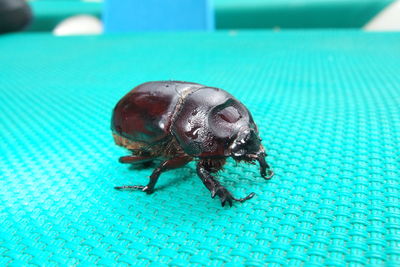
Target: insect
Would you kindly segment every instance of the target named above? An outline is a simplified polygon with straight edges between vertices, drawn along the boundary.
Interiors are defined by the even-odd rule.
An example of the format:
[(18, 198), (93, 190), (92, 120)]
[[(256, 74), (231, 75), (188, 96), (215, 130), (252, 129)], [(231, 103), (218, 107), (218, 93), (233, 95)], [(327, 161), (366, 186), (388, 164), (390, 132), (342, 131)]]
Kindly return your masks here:
[(131, 163), (136, 165), (151, 162), (160, 161), (150, 176), (150, 180), (147, 185), (122, 186), (114, 187), (119, 190), (128, 189), (139, 189), (151, 195), (159, 177), (163, 172), (181, 167), (194, 160), (197, 162), (196, 169), (198, 175), (213, 197), (218, 196), (223, 207), (227, 202), (231, 207), (233, 201), (243, 202), (253, 197), (254, 192), (243, 198), (236, 198), (211, 175), (222, 169), (228, 157), (232, 157), (236, 162), (259, 163), (261, 177), (269, 180), (274, 174), (265, 160), (266, 153), (259, 137), (258, 130), (248, 109), (240, 102), (227, 92), (221, 89), (190, 82), (172, 81), (156, 81), (142, 84), (134, 88), (119, 101), (113, 110), (111, 127), (115, 143), (129, 150), (130, 154), (119, 158), (120, 163)]

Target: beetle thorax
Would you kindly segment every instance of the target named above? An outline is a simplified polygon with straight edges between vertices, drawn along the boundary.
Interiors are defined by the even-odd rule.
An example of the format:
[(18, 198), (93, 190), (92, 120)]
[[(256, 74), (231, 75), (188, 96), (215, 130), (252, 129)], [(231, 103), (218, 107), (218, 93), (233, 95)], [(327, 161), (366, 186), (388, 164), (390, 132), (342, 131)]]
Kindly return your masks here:
[(215, 88), (204, 87), (196, 90), (187, 95), (182, 101), (177, 113), (174, 116), (171, 127), (171, 131), (185, 152), (191, 156), (210, 157), (226, 157), (230, 156), (230, 146), (237, 136), (241, 128), (245, 127), (250, 128), (254, 123), (247, 109), (241, 103), (228, 93), (222, 90)]

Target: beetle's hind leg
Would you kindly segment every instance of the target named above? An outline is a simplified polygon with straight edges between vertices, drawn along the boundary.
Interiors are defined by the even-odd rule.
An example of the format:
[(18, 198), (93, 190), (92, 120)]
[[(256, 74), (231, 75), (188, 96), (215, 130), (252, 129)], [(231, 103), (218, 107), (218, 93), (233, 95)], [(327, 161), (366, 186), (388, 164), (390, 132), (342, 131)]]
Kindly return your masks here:
[(161, 163), (153, 172), (150, 177), (150, 179), (149, 183), (145, 186), (141, 185), (129, 186), (122, 186), (116, 187), (114, 188), (118, 190), (122, 190), (129, 189), (127, 190), (137, 189), (141, 190), (145, 193), (150, 194), (154, 192), (154, 188), (158, 180), (158, 179), (162, 172), (173, 169), (181, 167), (185, 165), (192, 160), (192, 158), (185, 155), (183, 156), (179, 156), (175, 158), (169, 159)]

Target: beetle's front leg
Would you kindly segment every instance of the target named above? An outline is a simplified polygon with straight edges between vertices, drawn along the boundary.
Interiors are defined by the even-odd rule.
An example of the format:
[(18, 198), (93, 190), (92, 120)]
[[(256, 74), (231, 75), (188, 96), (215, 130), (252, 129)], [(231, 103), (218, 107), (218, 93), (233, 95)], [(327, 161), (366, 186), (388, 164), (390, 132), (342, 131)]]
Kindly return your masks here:
[(150, 179), (149, 183), (145, 186), (141, 185), (129, 186), (119, 186), (114, 188), (118, 190), (131, 189), (138, 189), (149, 194), (153, 193), (154, 192), (154, 188), (158, 180), (158, 179), (162, 172), (173, 169), (181, 167), (185, 165), (192, 160), (192, 158), (185, 156), (182, 156), (170, 159), (169, 159), (163, 162), (155, 169), (154, 170), (150, 177)]
[(221, 205), (224, 206), (227, 202), (231, 207), (232, 205), (233, 200), (241, 202), (243, 202), (253, 197), (254, 193), (249, 194), (247, 197), (239, 199), (236, 198), (224, 187), (210, 174), (210, 172), (205, 164), (201, 161), (197, 164), (197, 173), (198, 175), (201, 179), (204, 185), (209, 189), (211, 193), (211, 197), (213, 198), (217, 195), (219, 196), (221, 201)]
[[(265, 152), (264, 152), (257, 154), (257, 159), (260, 165), (260, 173), (263, 178), (267, 180), (271, 179), (274, 175), (274, 173), (270, 168), (270, 167), (266, 161), (265, 158), (267, 156)], [(267, 174), (267, 169), (268, 171), (268, 177)]]

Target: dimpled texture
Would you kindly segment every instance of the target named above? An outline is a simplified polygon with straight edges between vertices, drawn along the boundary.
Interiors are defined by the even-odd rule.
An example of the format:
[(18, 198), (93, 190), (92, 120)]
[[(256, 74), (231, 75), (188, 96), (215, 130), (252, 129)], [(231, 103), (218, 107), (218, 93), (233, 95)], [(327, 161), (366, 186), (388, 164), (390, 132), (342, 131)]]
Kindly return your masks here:
[[(239, 32), (212, 33), (146, 34), (58, 38), (43, 34), (3, 35), (0, 40), (0, 134), (0, 265), (85, 265), (196, 266), (259, 266), (265, 264), (272, 266), (345, 266), (396, 266), (400, 261), (400, 178), (399, 153), (400, 131), (399, 105), (400, 101), (400, 33), (372, 34), (353, 31), (335, 32)], [(238, 198), (255, 191), (254, 198), (242, 204), (236, 203), (230, 208), (220, 206), (219, 200), (210, 198), (210, 194), (196, 175), (193, 162), (183, 168), (162, 174), (154, 194), (148, 195), (141, 192), (122, 192), (112, 189), (117, 185), (147, 183), (151, 169), (134, 170), (118, 162), (118, 157), (127, 154), (123, 149), (114, 145), (110, 130), (111, 111), (119, 99), (135, 86), (146, 81), (167, 79), (192, 81), (225, 89), (243, 102), (252, 113), (269, 154), (268, 159), (276, 174), (270, 182), (260, 178), (257, 166), (229, 162), (217, 177)]]

